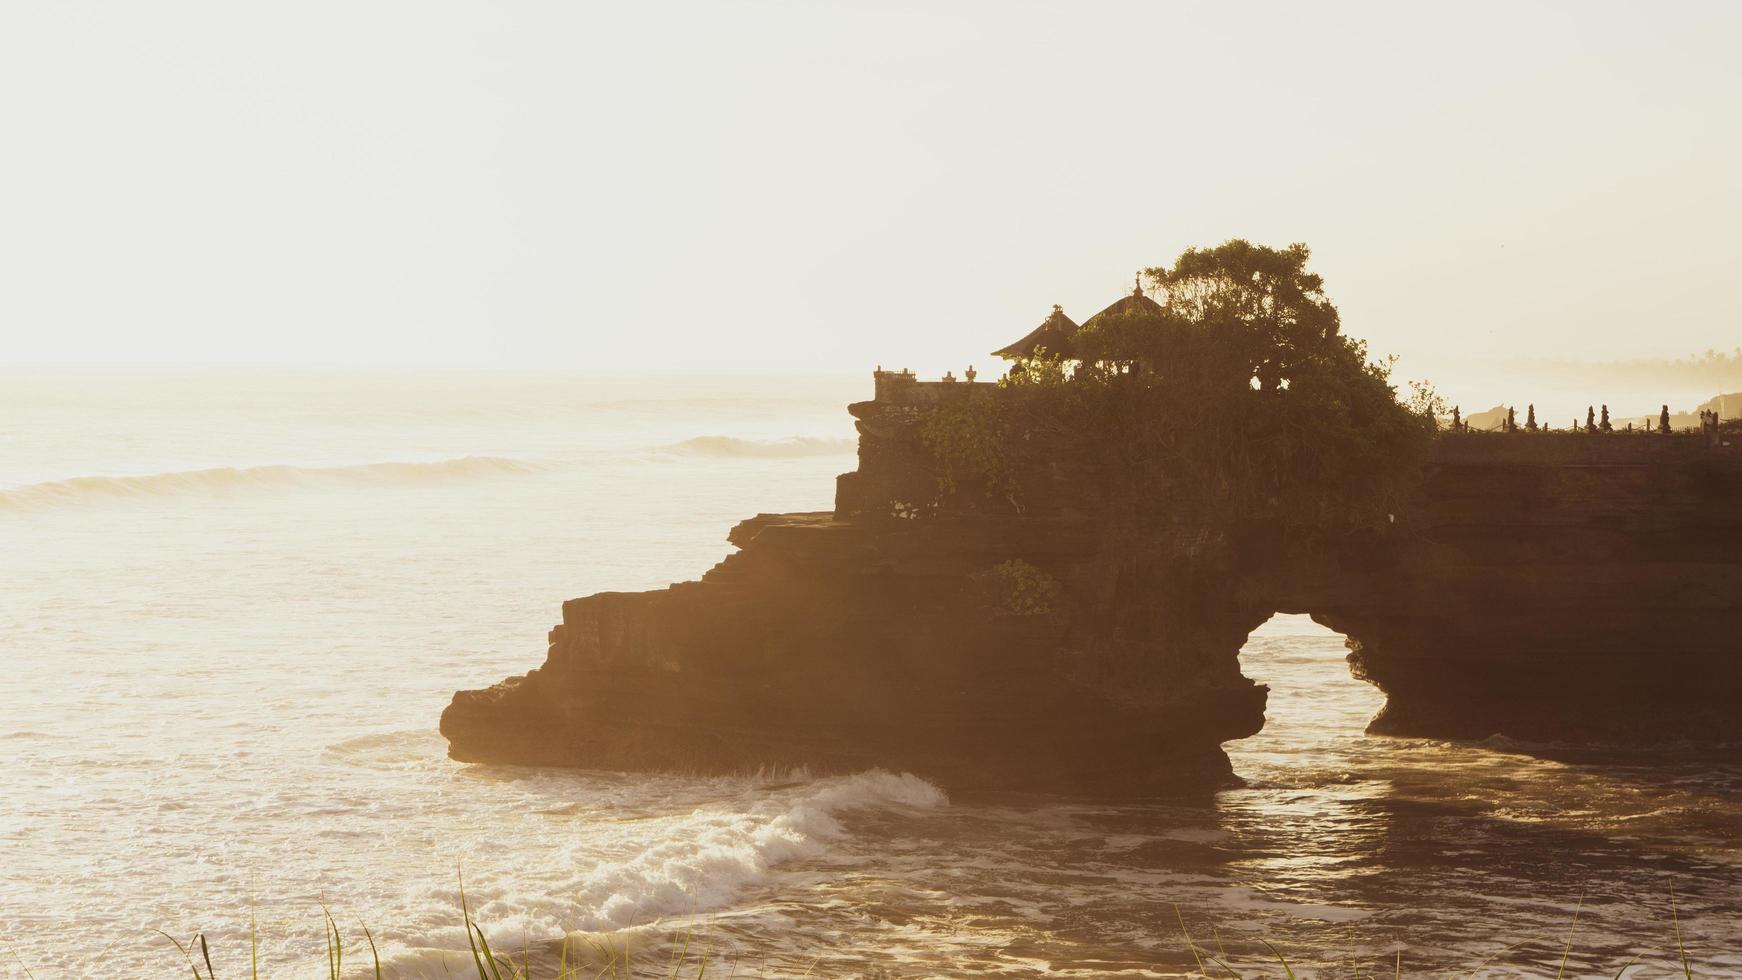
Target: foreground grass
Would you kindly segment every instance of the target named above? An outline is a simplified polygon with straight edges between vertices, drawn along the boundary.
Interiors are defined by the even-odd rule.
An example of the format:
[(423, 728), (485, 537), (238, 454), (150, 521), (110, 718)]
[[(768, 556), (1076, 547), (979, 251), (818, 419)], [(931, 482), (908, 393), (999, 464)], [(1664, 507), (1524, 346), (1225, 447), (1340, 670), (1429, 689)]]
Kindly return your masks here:
[[(462, 880), (460, 888), (460, 913), (468, 941), (469, 962), (457, 976), (482, 980), (700, 980), (732, 980), (739, 972), (739, 959), (718, 956), (707, 936), (697, 937), (693, 929), (677, 934), (667, 954), (636, 962), (627, 941), (620, 946), (613, 941), (583, 936), (577, 945), (570, 935), (541, 955), (542, 968), (536, 966), (530, 946), (517, 955), (495, 951), (484, 930), (471, 913)], [(1258, 967), (1236, 968), (1217, 935), (1214, 952), (1192, 938), (1180, 909), (1174, 906), (1180, 932), (1197, 968), (1191, 975), (1206, 980), (1248, 980), (1264, 975), (1296, 980), (1295, 966), (1284, 952), (1264, 939), (1256, 940), (1268, 950), (1269, 959)], [(158, 932), (175, 950), (191, 980), (220, 980), (206, 936), (201, 932), (185, 943), (162, 931)], [(341, 980), (347, 973), (346, 937), (324, 903), (320, 912), (326, 938), (325, 976), (330, 980)], [(1676, 901), (1671, 895), (1674, 963), (1670, 975), (1692, 980), (1696, 975), (1682, 935)], [(368, 955), (362, 968), (350, 967), (349, 976), (386, 978), (372, 931), (365, 925), (361, 930)], [(261, 980), (258, 930), (250, 923), (248, 973), (227, 973), (223, 976)], [(1399, 980), (1406, 975), (1403, 953), (1399, 951), (1386, 971), (1349, 974), (1359, 980)], [(1468, 970), (1449, 975), (1474, 980), (1500, 958), (1526, 945), (1521, 942), (1502, 948)], [(1573, 944), (1570, 930), (1554, 973), (1536, 975), (1566, 980)], [(1612, 976), (1617, 980), (1645, 976), (1628, 972), (1642, 966), (1642, 953), (1622, 963)], [(795, 977), (814, 977), (820, 955)], [(38, 980), (20, 958), (19, 964), (28, 980)], [(362, 958), (354, 941), (350, 947), (353, 962)], [(868, 976), (890, 977), (881, 970)], [(766, 966), (758, 974), (767, 977)]]
[[(567, 935), (539, 970), (529, 948), (517, 955), (497, 952), (471, 913), (462, 888), (461, 911), (469, 946), (470, 969), (458, 975), (479, 980), (701, 980), (730, 980), (739, 974), (740, 961), (719, 956), (705, 936), (697, 937), (693, 929), (678, 935), (668, 954), (636, 961), (627, 942), (621, 945), (585, 936), (577, 946)], [(1178, 924), (1197, 969), (1189, 975), (1206, 980), (1250, 980), (1262, 976), (1298, 980), (1294, 965), (1284, 951), (1264, 939), (1257, 940), (1268, 950), (1271, 960), (1254, 967), (1236, 967), (1217, 937), (1215, 952), (1192, 939), (1181, 915)], [(203, 933), (185, 944), (163, 933), (176, 949), (193, 980), (219, 980)], [(341, 980), (346, 973), (346, 939), (324, 905), (321, 912), (326, 931), (326, 972), (327, 980)], [(1671, 975), (1694, 980), (1694, 966), (1684, 944), (1678, 914), (1673, 914), (1674, 962)], [(386, 976), (370, 929), (362, 927), (368, 955), (362, 975), (381, 980)], [(1359, 980), (1399, 980), (1406, 975), (1403, 953), (1398, 951), (1386, 971), (1349, 974)], [(1526, 945), (1518, 942), (1496, 952), (1469, 969), (1448, 975), (1469, 980), (1482, 976), (1497, 959)], [(1569, 933), (1554, 973), (1536, 975), (1565, 980), (1573, 947)], [(251, 926), (248, 980), (261, 980), (257, 936)], [(1615, 969), (1614, 980), (1627, 980), (1641, 963), (1642, 955), (1635, 955)], [(792, 976), (814, 977), (820, 955), (807, 969)], [(1514, 968), (1510, 976), (1525, 976)], [(870, 976), (891, 976), (878, 971)], [(757, 975), (767, 977), (765, 967)]]

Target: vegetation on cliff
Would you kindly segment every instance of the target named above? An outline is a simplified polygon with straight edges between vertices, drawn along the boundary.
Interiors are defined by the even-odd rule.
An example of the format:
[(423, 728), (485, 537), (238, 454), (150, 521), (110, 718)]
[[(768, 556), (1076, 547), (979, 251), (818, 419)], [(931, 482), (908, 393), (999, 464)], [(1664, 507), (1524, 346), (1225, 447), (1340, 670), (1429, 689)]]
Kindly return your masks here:
[(945, 406), (923, 425), (923, 438), (937, 462), (945, 498), (984, 495), (1020, 508), (1036, 474), (1066, 474), (1112, 516), (1139, 522), (1160, 518), (1229, 522), (1260, 519), (1294, 530), (1330, 530), (1387, 523), (1421, 466), (1436, 426), (1437, 398), (1423, 385), (1402, 402), (1390, 377), (1391, 361), (1370, 359), (1364, 342), (1341, 335), (1338, 311), (1326, 296), (1322, 279), (1307, 270), (1308, 248), (1298, 244), (1279, 250), (1234, 240), (1212, 248), (1187, 250), (1171, 265), (1144, 271), (1153, 303), (1137, 295), (1085, 323), (1075, 337), (1076, 360), (1040, 352), (1017, 361), (995, 391)]
[(1052, 611), (1059, 598), (1060, 586), (1057, 580), (1031, 563), (1021, 559), (1012, 559), (993, 566), (976, 577), (990, 605), (1001, 615), (1024, 617), (1044, 615)]

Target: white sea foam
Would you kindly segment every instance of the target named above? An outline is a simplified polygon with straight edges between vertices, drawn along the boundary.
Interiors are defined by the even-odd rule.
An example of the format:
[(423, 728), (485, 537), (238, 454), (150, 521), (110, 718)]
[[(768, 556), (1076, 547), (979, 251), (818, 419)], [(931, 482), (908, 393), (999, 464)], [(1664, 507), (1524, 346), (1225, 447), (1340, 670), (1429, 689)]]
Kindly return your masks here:
[[(531, 895), (486, 879), (467, 883), (474, 918), (492, 935), (541, 937), (552, 942), (571, 932), (596, 937), (639, 931), (672, 917), (724, 911), (749, 888), (767, 881), (781, 864), (829, 856), (832, 849), (852, 846), (840, 819), (853, 810), (925, 810), (947, 805), (942, 790), (917, 776), (875, 770), (785, 786), (777, 791), (748, 786), (727, 801), (684, 814), (624, 822), (618, 834), (634, 844), (618, 857), (579, 868), (562, 884)], [(389, 963), (403, 976), (441, 976), (454, 965), (453, 951), (467, 949), (458, 917), (458, 890), (444, 887), (432, 895), (432, 927), (395, 945)], [(609, 829), (594, 824), (589, 831), (603, 837)]]
[(747, 886), (762, 880), (775, 866), (790, 861), (817, 857), (844, 835), (838, 818), (848, 811), (872, 808), (935, 808), (948, 802), (940, 789), (914, 775), (872, 771), (849, 776), (824, 779), (804, 787), (772, 794), (739, 809), (703, 808), (684, 816), (658, 820), (639, 831), (658, 830), (640, 851), (621, 859), (583, 870), (565, 891), (575, 898), (574, 914), (566, 920), (570, 928), (591, 932), (607, 932), (647, 924), (663, 917), (722, 909)]
[(696, 437), (662, 448), (663, 453), (688, 456), (754, 458), (787, 458), (813, 456), (850, 455), (857, 450), (856, 440), (839, 438), (795, 437), (773, 440), (754, 440), (715, 435)]
[(499, 457), (469, 456), (422, 462), (389, 461), (340, 466), (314, 467), (279, 464), (245, 467), (222, 467), (116, 476), (82, 476), (23, 485), (0, 490), (0, 509), (18, 509), (70, 503), (97, 498), (151, 497), (193, 493), (225, 495), (261, 489), (326, 485), (357, 487), (413, 484), (434, 481), (537, 472), (539, 464)]

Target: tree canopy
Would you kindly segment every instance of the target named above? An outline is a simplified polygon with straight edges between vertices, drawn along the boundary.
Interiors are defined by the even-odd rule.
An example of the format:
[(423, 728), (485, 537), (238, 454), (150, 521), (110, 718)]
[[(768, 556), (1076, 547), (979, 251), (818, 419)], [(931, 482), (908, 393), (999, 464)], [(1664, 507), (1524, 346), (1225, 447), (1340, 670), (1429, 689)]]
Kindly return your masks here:
[(1025, 475), (1069, 467), (1098, 506), (1127, 520), (1263, 520), (1303, 530), (1389, 522), (1399, 496), (1418, 472), (1435, 426), (1431, 392), (1401, 403), (1390, 380), (1390, 361), (1371, 361), (1364, 343), (1341, 335), (1338, 311), (1326, 296), (1322, 279), (1305, 268), (1310, 252), (1300, 243), (1278, 250), (1235, 239), (1213, 248), (1187, 250), (1172, 265), (1144, 271), (1157, 306), (1130, 304), (1123, 312), (1092, 318), (1076, 336), (1076, 361), (1041, 352), (1017, 360), (992, 397), (972, 398), (941, 410), (923, 430), (950, 495), (983, 493), (1021, 508)]

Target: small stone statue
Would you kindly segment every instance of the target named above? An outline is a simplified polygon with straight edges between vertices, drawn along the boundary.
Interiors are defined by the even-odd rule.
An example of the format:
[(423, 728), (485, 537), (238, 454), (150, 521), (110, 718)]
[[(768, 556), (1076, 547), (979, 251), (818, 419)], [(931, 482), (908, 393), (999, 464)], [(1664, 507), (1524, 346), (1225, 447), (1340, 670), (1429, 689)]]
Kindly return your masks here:
[(965, 372), (965, 378), (969, 383), (973, 383), (978, 374), (972, 364), (970, 365)]
[(1528, 431), (1535, 432), (1539, 429), (1535, 414), (1533, 403), (1527, 406), (1527, 420), (1526, 427)]
[(1658, 429), (1660, 434), (1667, 434), (1671, 432), (1670, 421), (1670, 414), (1668, 410), (1667, 404), (1663, 405), (1660, 413)]
[(1463, 423), (1461, 417), (1461, 411), (1458, 406), (1454, 406), (1451, 421), (1451, 429), (1454, 431), (1462, 431), (1463, 427)]
[(1596, 427), (1595, 414), (1594, 407), (1588, 405), (1585, 426), (1586, 433), (1596, 433)]
[(1609, 410), (1606, 404), (1601, 405), (1600, 430), (1605, 433), (1609, 433), (1613, 432), (1613, 427), (1610, 418)]
[(1507, 413), (1504, 429), (1507, 432), (1517, 432), (1517, 427), (1515, 409), (1509, 406)]

